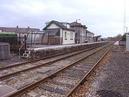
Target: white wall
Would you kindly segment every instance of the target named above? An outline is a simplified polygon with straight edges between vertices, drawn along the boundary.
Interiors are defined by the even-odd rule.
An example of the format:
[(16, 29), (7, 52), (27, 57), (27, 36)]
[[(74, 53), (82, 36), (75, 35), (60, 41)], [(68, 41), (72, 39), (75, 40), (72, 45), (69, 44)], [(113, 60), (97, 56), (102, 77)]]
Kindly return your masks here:
[(88, 42), (94, 42), (94, 38), (93, 40), (94, 34), (92, 33), (87, 33), (87, 38)]
[(87, 33), (87, 37), (94, 37), (94, 34), (90, 33)]
[(80, 33), (80, 43), (84, 43), (86, 40), (86, 30), (83, 28), (81, 28)]
[[(74, 44), (75, 42), (75, 32), (72, 31), (66, 30), (60, 29), (60, 36), (63, 40), (63, 43), (62, 44)], [(49, 29), (60, 28), (60, 27), (53, 23), (52, 25), (51, 23), (50, 27), (49, 25), (47, 29)], [(72, 32), (73, 34), (73, 38), (72, 39), (74, 40), (69, 39), (71, 38), (71, 34), (70, 33)], [(65, 38), (65, 31), (67, 34), (67, 41)], [(59, 42), (61, 43), (61, 41)]]
[[(74, 44), (75, 42), (75, 32), (73, 31), (63, 30), (63, 44)], [(66, 35), (67, 39), (65, 39), (65, 31), (67, 34)], [(69, 33), (73, 33), (72, 37), (72, 41), (71, 38), (71, 34)]]

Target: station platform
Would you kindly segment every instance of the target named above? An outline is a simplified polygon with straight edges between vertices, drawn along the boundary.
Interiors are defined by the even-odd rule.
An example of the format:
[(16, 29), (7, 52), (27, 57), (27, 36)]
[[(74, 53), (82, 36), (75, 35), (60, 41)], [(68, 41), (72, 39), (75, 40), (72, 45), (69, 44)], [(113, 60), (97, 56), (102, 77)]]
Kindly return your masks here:
[(103, 42), (93, 42), (91, 43), (87, 43), (75, 44), (71, 44), (57, 45), (33, 45), (31, 48), (31, 46), (27, 49), (29, 50), (38, 51), (42, 50), (55, 49), (67, 48), (80, 46), (89, 45), (99, 43), (105, 43)]
[(71, 53), (72, 52), (81, 50), (90, 48), (94, 48), (102, 46), (108, 43), (110, 43), (105, 41), (103, 42), (97, 42), (89, 43), (75, 44), (64, 45), (60, 45), (46, 46), (41, 46), (43, 45), (38, 46), (34, 46), (30, 48), (27, 49), (27, 54), (25, 51), (25, 55), (27, 55), (27, 58), (32, 59), (40, 59), (41, 58), (50, 56), (60, 54), (64, 54)]

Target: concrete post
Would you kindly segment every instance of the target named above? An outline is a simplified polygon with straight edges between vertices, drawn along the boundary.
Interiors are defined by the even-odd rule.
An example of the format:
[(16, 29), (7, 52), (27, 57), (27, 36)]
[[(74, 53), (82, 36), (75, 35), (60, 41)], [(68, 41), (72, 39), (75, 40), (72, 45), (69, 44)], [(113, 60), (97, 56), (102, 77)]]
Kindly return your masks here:
[(10, 57), (10, 44), (8, 43), (0, 43), (0, 60), (9, 59)]
[(129, 34), (126, 34), (126, 50), (129, 51)]

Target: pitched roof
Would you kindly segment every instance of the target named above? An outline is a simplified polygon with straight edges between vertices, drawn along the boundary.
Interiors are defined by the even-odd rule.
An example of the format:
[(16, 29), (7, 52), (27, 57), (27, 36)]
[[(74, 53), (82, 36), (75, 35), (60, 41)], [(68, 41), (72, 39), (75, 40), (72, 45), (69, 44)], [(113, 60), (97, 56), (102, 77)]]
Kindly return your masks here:
[(43, 34), (48, 35), (59, 35), (60, 33), (59, 34), (60, 29), (49, 29), (45, 30), (45, 33)]
[(25, 28), (13, 27), (0, 27), (0, 31), (1, 30), (5, 32), (12, 32), (25, 33), (29, 31), (36, 32), (36, 31), (40, 31), (40, 29), (35, 28), (31, 28), (27, 27), (29, 28)]
[(64, 25), (63, 26), (63, 22), (60, 22), (53, 20), (52, 21), (48, 23), (48, 26), (47, 24), (45, 28), (42, 29), (44, 30), (48, 29), (46, 28), (48, 27), (53, 23), (57, 25), (58, 26), (63, 29), (68, 30), (74, 31), (74, 29), (68, 28)]
[(102, 36), (100, 35), (96, 36), (93, 37), (98, 38)]
[(81, 24), (82, 23), (75, 22), (73, 22), (69, 25), (72, 27), (82, 27), (86, 29), (88, 28), (86, 26)]
[(86, 30), (87, 33), (95, 34), (94, 33), (89, 31), (90, 30)]

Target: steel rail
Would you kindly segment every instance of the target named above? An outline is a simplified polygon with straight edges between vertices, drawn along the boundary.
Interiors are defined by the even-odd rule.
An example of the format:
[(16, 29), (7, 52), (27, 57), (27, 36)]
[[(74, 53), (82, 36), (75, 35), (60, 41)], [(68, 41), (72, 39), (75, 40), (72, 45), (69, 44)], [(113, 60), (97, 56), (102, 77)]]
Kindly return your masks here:
[(93, 73), (95, 69), (98, 65), (104, 58), (109, 52), (110, 51), (112, 47), (110, 47), (110, 49), (106, 51), (103, 55), (94, 65), (89, 71), (87, 74), (86, 72), (86, 74), (78, 83), (66, 96), (67, 97), (69, 97), (71, 94), (72, 96), (72, 94), (79, 86), (83, 84), (86, 80), (92, 73), (92, 71)]
[[(7, 66), (0, 68), (0, 70), (4, 70), (9, 68), (13, 68), (14, 67), (19, 66), (30, 63), (37, 62), (38, 61), (47, 59), (59, 56), (64, 55), (66, 55), (66, 53), (61, 53), (62, 54), (57, 54), (45, 57), (42, 58), (29, 61), (19, 63), (10, 65), (11, 66)], [(68, 54), (76, 52), (76, 51), (72, 52), (67, 53)], [(83, 48), (83, 50), (84, 50), (84, 49)], [(78, 51), (78, 50), (77, 49), (77, 51)]]
[(52, 61), (47, 62), (40, 65), (35, 65), (37, 66), (30, 67), (26, 69), (21, 70), (14, 72), (1, 76), (0, 75), (0, 80), (5, 79), (6, 78), (17, 74), (23, 72), (30, 70), (32, 70), (46, 65), (49, 65), (55, 62), (68, 58), (82, 53), (85, 52), (95, 49), (96, 48), (91, 48), (89, 49), (83, 50), (78, 52), (74, 54), (69, 55), (61, 58), (56, 59)]
[(104, 46), (98, 49), (90, 54), (89, 54), (86, 56), (77, 60), (77, 61), (73, 63), (58, 70), (54, 73), (49, 75), (48, 76), (44, 78), (39, 80), (39, 81), (34, 82), (20, 89), (13, 93), (7, 94), (9, 95), (5, 97), (14, 97), (18, 95), (22, 95), (20, 94), (27, 92), (29, 90), (33, 89), (41, 83), (45, 82), (46, 80), (52, 78), (57, 74), (72, 66), (80, 62), (81, 61), (82, 61), (96, 53), (101, 50), (107, 47), (108, 46), (109, 46), (109, 44), (105, 46)]
[[(60, 54), (49, 55), (49, 56), (37, 59), (28, 61), (15, 64), (13, 64), (9, 66), (7, 66), (0, 68), (0, 70), (4, 70), (10, 68), (11, 68), (22, 65), (35, 62), (42, 60), (43, 60), (55, 57), (63, 55), (66, 55), (66, 53), (58, 53)], [(67, 54), (73, 53), (79, 51), (79, 50), (76, 50), (72, 52), (68, 52)], [(80, 49), (80, 50), (84, 50), (85, 49)], [(97, 44), (96, 43), (96, 45), (97, 45)], [(88, 47), (88, 49), (89, 49), (89, 48)]]

